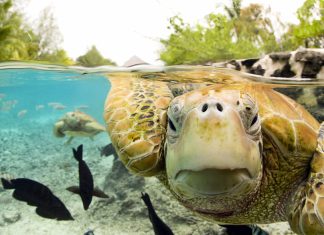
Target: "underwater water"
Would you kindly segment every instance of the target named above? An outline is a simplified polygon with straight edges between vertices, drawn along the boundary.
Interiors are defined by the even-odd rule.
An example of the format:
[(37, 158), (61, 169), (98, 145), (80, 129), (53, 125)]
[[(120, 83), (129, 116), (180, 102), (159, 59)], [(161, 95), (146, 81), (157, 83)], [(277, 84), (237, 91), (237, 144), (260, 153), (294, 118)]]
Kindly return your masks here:
[[(111, 86), (104, 71), (87, 71), (80, 69), (40, 68), (24, 65), (24, 68), (0, 68), (0, 176), (8, 178), (28, 178), (40, 182), (50, 188), (53, 193), (63, 201), (73, 217), (74, 221), (61, 221), (41, 217), (35, 213), (35, 208), (13, 198), (11, 190), (5, 190), (0, 187), (0, 235), (21, 234), (83, 234), (90, 230), (95, 234), (154, 234), (145, 206), (140, 197), (142, 191), (148, 192), (158, 213), (173, 230), (175, 234), (225, 234), (216, 224), (202, 220), (180, 205), (160, 183), (154, 178), (144, 178), (128, 174), (119, 161), (114, 161), (113, 157), (101, 156), (99, 149), (111, 142), (107, 132), (101, 132), (92, 138), (84, 137), (75, 137), (71, 142), (67, 144), (68, 137), (58, 137), (53, 134), (53, 126), (68, 112), (81, 111), (92, 117), (104, 127), (103, 113), (105, 100)], [(324, 103), (320, 97), (324, 92), (323, 83), (307, 82), (309, 83), (288, 82), (277, 90), (289, 96), (305, 107), (320, 122), (324, 120)], [(73, 157), (72, 149), (76, 147), (83, 143), (85, 161), (88, 165), (92, 173), (95, 185), (108, 194), (109, 198), (93, 198), (89, 209), (85, 211), (79, 195), (73, 194), (65, 189), (70, 186), (78, 185), (78, 163)], [(141, 72), (139, 66), (130, 76), (139, 76), (144, 79), (176, 81), (182, 75), (187, 82), (201, 75), (206, 80), (210, 82), (214, 80), (213, 70), (201, 73), (196, 69), (182, 67), (156, 72), (159, 68), (146, 69)], [(272, 234), (293, 234), (285, 222), (264, 226)], [(106, 72), (112, 72), (109, 68)]]

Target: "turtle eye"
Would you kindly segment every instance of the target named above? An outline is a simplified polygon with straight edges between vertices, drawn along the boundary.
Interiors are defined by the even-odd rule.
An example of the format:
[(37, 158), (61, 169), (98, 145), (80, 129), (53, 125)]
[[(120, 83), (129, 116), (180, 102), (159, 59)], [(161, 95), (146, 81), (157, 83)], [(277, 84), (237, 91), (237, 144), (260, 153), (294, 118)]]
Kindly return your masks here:
[(257, 121), (258, 119), (258, 114), (256, 114), (253, 119), (250, 126), (252, 127)]
[(168, 122), (169, 126), (172, 131), (176, 132), (176, 128), (171, 119), (169, 118), (168, 117)]

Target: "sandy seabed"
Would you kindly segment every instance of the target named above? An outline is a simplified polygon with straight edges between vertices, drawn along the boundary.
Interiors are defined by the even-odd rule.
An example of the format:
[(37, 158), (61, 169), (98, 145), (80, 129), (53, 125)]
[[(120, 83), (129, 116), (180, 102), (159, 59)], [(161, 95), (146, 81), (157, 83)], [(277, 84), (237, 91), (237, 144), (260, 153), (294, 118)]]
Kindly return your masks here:
[[(203, 220), (197, 217), (178, 203), (162, 185), (154, 178), (145, 178), (129, 175), (120, 162), (113, 162), (113, 157), (101, 157), (98, 148), (110, 143), (107, 134), (103, 133), (96, 136), (94, 142), (87, 138), (74, 139), (70, 145), (64, 145), (65, 139), (55, 138), (52, 134), (52, 122), (34, 122), (22, 123), (11, 129), (9, 124), (1, 123), (5, 128), (0, 128), (0, 174), (18, 178), (25, 177), (41, 182), (50, 188), (55, 195), (61, 199), (74, 217), (75, 221), (60, 221), (42, 218), (35, 213), (35, 208), (12, 198), (12, 191), (0, 189), (0, 235), (21, 235), (25, 234), (42, 235), (81, 235), (90, 229), (94, 231), (94, 235), (121, 235), (125, 234), (135, 235), (154, 234), (145, 206), (140, 197), (143, 190), (151, 196), (152, 202), (159, 216), (171, 227), (175, 234), (186, 235), (193, 235), (204, 234), (208, 235), (227, 234), (218, 225)], [(78, 185), (78, 165), (72, 154), (72, 147), (76, 147), (80, 144), (84, 144), (84, 158), (92, 172), (96, 186), (105, 191), (111, 198), (107, 199), (93, 198), (89, 209), (84, 211), (80, 197), (64, 189), (73, 185)], [(292, 234), (287, 223), (277, 223), (269, 225), (261, 226), (272, 234)]]

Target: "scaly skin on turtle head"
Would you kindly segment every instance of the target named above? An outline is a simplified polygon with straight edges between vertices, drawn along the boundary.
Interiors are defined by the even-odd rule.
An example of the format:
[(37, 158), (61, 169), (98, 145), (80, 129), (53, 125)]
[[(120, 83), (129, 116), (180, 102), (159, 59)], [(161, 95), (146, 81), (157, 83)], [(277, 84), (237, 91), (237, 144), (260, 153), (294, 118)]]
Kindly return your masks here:
[(172, 100), (168, 110), (168, 119), (167, 136), (165, 145), (166, 177), (160, 179), (183, 205), (204, 217), (222, 223), (246, 224), (257, 223), (270, 223), (280, 221), (287, 221), (294, 196), (306, 179), (309, 172), (309, 165), (316, 147), (316, 131), (319, 126), (318, 122), (299, 104), (266, 86), (260, 86), (253, 84), (238, 84), (236, 85), (214, 85), (189, 92)]
[(235, 210), (236, 204), (232, 201), (239, 200), (243, 203), (248, 202), (250, 197), (259, 186), (262, 175), (262, 145), (261, 124), (256, 101), (247, 93), (243, 93), (238, 90), (206, 90), (206, 92), (195, 91), (175, 98), (171, 103), (168, 110), (168, 126), (165, 152), (166, 156), (166, 171), (170, 188), (176, 195), (178, 199), (188, 207), (199, 212), (214, 211), (219, 214), (225, 214)]

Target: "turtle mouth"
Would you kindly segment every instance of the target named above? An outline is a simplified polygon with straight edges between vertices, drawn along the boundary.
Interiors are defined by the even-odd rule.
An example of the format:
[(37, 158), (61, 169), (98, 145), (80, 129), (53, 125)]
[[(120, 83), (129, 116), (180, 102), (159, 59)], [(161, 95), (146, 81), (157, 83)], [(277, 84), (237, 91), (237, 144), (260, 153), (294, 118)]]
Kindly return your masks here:
[(245, 183), (249, 182), (254, 179), (247, 169), (243, 168), (239, 169), (206, 169), (198, 171), (188, 170), (180, 170), (176, 175), (173, 180), (172, 184), (176, 192), (180, 193), (182, 195), (186, 195), (190, 197), (199, 195), (208, 196), (213, 196), (221, 194), (226, 194), (234, 192), (241, 191), (240, 188), (244, 187)]

